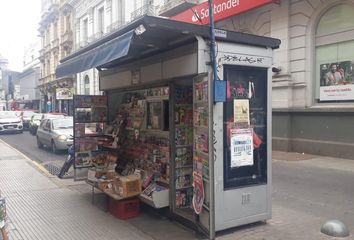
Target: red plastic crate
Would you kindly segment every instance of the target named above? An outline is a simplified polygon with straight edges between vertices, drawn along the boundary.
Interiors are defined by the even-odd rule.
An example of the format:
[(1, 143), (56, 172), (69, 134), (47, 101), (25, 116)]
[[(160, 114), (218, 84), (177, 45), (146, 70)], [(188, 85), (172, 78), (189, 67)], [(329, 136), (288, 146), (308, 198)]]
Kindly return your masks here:
[(133, 198), (121, 200), (115, 200), (111, 198), (109, 200), (108, 209), (111, 214), (118, 218), (123, 220), (139, 216), (140, 212), (140, 200), (137, 198)]

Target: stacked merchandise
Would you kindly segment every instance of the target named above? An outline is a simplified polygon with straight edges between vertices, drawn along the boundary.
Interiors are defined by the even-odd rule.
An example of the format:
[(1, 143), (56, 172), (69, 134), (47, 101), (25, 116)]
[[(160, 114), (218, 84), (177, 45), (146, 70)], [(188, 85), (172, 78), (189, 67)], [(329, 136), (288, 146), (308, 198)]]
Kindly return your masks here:
[(119, 154), (120, 160), (116, 170), (121, 175), (127, 175), (137, 171), (140, 175), (142, 180), (142, 188), (145, 189), (142, 193), (141, 199), (145, 202), (157, 208), (168, 206), (168, 193), (170, 152), (169, 147), (170, 143), (168, 137), (161, 129), (157, 130), (153, 130), (145, 126), (147, 116), (146, 111), (147, 99), (152, 99), (156, 104), (162, 103), (162, 99), (168, 98), (169, 88), (157, 88), (146, 90), (144, 94), (136, 94), (132, 97), (123, 97), (124, 101), (119, 107), (117, 114), (126, 116), (127, 122), (125, 141), (120, 150)]
[(193, 179), (193, 166), (192, 162), (193, 156), (193, 92), (191, 87), (176, 87), (175, 92), (175, 109), (174, 114), (175, 134), (174, 141), (175, 151), (174, 155), (175, 165), (175, 190), (176, 188), (175, 204), (176, 208), (191, 208), (193, 193), (193, 185), (192, 187)]
[(203, 210), (208, 211), (209, 207), (209, 199), (205, 197), (204, 186), (208, 187), (209, 181), (209, 122), (208, 99), (208, 82), (206, 78), (202, 78), (200, 79), (196, 78), (194, 84), (194, 124), (193, 122), (194, 130), (194, 140), (193, 163), (193, 183), (194, 189), (193, 204), (193, 208), (196, 214), (201, 214)]

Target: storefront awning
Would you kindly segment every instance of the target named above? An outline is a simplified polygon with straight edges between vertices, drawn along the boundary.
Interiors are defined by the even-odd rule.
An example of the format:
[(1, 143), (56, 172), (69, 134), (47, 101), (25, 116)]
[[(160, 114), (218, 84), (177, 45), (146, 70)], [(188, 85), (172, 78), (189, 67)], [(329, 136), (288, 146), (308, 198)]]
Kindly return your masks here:
[[(117, 30), (79, 50), (61, 60), (56, 70), (56, 77), (62, 77), (68, 75), (75, 74), (93, 68), (103, 69), (104, 68), (112, 68), (138, 59), (142, 59), (159, 53), (164, 51), (178, 47), (196, 40), (196, 35), (209, 40), (210, 30), (209, 26), (204, 26), (175, 21), (159, 17), (146, 16), (133, 22), (121, 29)], [(270, 48), (278, 48), (281, 40), (272, 38), (224, 30), (218, 30), (216, 36), (216, 40)]]
[(131, 41), (134, 33), (134, 29), (126, 33), (103, 44), (85, 52), (80, 55), (74, 57), (68, 61), (62, 63), (57, 67), (56, 72), (56, 77), (62, 77), (68, 75), (74, 74), (80, 72), (102, 65), (106, 63), (125, 56), (127, 55), (129, 50)]

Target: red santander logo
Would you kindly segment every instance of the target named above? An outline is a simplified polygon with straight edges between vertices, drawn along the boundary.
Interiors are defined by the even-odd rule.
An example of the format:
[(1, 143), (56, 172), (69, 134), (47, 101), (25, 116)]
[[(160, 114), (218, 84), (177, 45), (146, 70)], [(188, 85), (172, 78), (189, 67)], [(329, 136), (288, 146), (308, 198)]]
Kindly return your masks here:
[[(271, 3), (279, 3), (279, 0), (215, 0), (213, 4), (213, 10), (214, 18), (215, 22), (220, 21), (238, 14), (240, 14), (261, 6)], [(169, 19), (179, 21), (201, 25), (209, 24), (209, 7), (208, 0), (183, 12)]]

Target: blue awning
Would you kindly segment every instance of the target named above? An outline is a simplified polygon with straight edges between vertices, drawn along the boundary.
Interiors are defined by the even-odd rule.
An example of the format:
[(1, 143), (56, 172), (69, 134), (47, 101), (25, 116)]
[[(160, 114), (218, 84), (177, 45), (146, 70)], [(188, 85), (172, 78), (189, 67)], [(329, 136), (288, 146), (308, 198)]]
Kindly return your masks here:
[(112, 61), (128, 55), (130, 47), (134, 32), (134, 29), (122, 35), (94, 48), (69, 60), (59, 64), (56, 70), (56, 77), (58, 78), (74, 74), (103, 65)]

